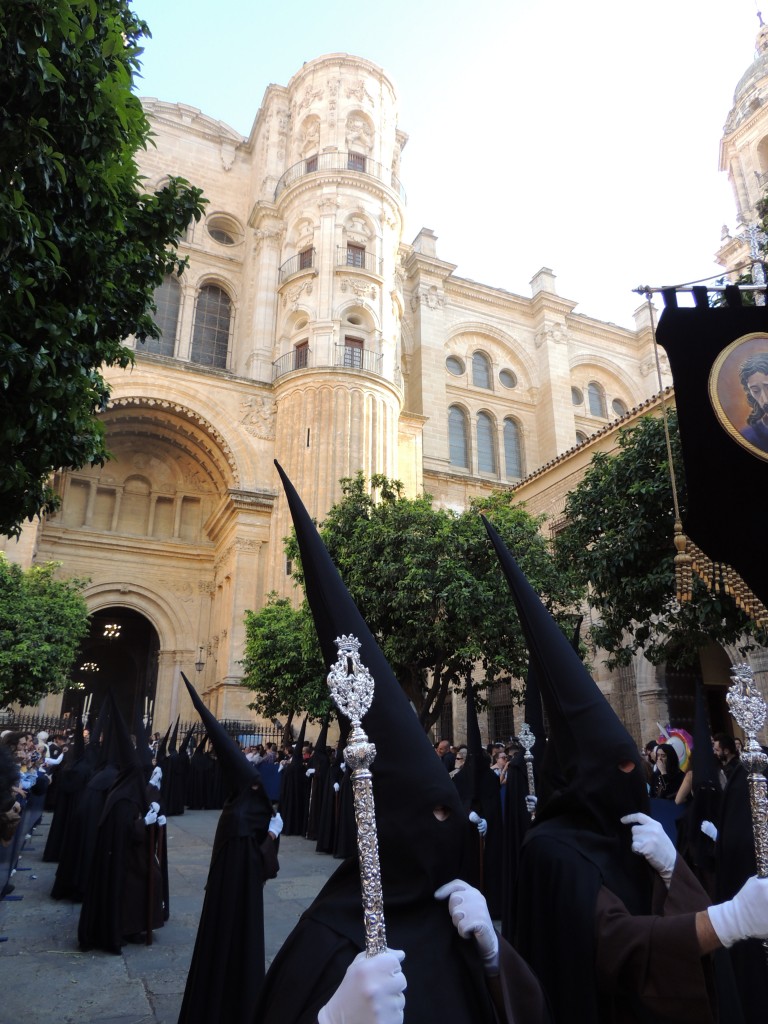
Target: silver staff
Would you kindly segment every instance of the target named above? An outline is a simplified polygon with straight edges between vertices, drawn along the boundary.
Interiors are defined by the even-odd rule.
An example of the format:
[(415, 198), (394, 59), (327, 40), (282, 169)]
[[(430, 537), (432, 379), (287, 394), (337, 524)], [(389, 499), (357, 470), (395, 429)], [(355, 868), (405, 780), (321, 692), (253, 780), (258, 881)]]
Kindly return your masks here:
[(376, 750), (361, 727), (362, 719), (369, 709), (374, 696), (374, 681), (368, 670), (360, 661), (359, 651), (361, 644), (354, 635), (343, 635), (335, 640), (339, 655), (326, 680), (334, 701), (340, 712), (350, 719), (352, 727), (344, 754), (345, 761), (351, 770), (357, 836), (366, 942), (366, 956), (371, 957), (386, 950), (386, 941), (380, 868), (374, 802), (370, 767), (376, 757)]
[[(536, 741), (535, 736), (527, 723), (524, 723), (518, 735), (519, 740), (525, 750), (524, 759), (526, 766), (529, 795), (536, 797), (533, 767), (533, 756), (531, 751)], [(531, 819), (535, 818), (535, 810), (530, 811)]]
[[(768, 877), (768, 781), (764, 774), (768, 759), (757, 740), (757, 734), (763, 727), (766, 717), (766, 703), (754, 680), (753, 671), (749, 665), (742, 663), (731, 668), (732, 684), (727, 691), (726, 700), (733, 718), (745, 733), (747, 743), (741, 754), (741, 760), (749, 772), (748, 779), (757, 875), (762, 878)], [(763, 943), (768, 956), (768, 940)]]

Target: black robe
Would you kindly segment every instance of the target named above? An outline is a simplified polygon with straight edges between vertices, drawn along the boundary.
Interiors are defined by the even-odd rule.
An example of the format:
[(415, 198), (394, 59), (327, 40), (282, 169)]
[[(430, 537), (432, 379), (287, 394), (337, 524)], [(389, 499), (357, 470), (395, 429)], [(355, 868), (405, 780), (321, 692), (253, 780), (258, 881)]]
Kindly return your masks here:
[[(716, 848), (716, 902), (723, 902), (730, 899), (738, 892), (749, 877), (756, 874), (756, 867), (747, 770), (739, 760), (732, 769), (723, 792)], [(734, 1007), (733, 987), (730, 985), (724, 965), (718, 975), (718, 980), (726, 994), (721, 996), (723, 1013), (732, 1012), (734, 1024), (741, 1019), (747, 1022), (764, 1018), (768, 1004), (768, 964), (761, 940), (751, 939), (735, 943), (725, 954), (732, 971), (739, 1008)], [(742, 1017), (737, 1016), (740, 1007)]]
[(149, 843), (153, 832), (144, 823), (146, 808), (139, 769), (128, 769), (139, 777), (126, 787), (120, 779), (115, 784), (115, 790), (109, 796), (98, 829), (92, 863), (78, 926), (78, 940), (82, 951), (96, 948), (119, 955), (127, 937), (143, 933), (151, 923), (152, 930), (163, 927), (163, 890), (161, 872)]
[[(388, 948), (405, 950), (406, 956), (402, 966), (406, 979), (404, 1022), (408, 1024), (427, 1024), (433, 1021), (449, 1021), (454, 1024), (542, 1024), (549, 1019), (540, 988), (533, 974), (504, 940), (500, 942), (501, 983), (506, 1013), (500, 1018), (495, 1012), (474, 942), (461, 939), (451, 921), (446, 904), (436, 900), (388, 905), (385, 893), (385, 916)], [(304, 914), (270, 966), (254, 1016), (248, 1017), (248, 1024), (316, 1024), (318, 1013), (338, 988), (351, 961), (364, 947), (358, 864), (350, 859), (333, 875), (312, 906)]]
[(90, 777), (92, 769), (85, 759), (81, 758), (69, 766), (62, 768), (57, 785), (57, 798), (50, 825), (42, 860), (46, 862), (58, 862), (62, 851), (72, 840), (77, 805)]
[(502, 935), (512, 943), (514, 932), (514, 902), (516, 890), (517, 876), (523, 841), (531, 823), (530, 813), (526, 810), (525, 799), (529, 791), (526, 767), (522, 753), (518, 752), (509, 761), (506, 776), (506, 782), (502, 789), (503, 829), (501, 927)]
[(265, 958), (263, 910), (263, 888), (266, 878), (262, 844), (274, 842), (266, 836), (272, 813), (272, 806), (263, 788), (253, 789), (247, 787), (226, 801), (218, 823), (206, 887), (205, 897), (179, 1018), (179, 1024), (209, 1024), (232, 1021), (242, 1022), (254, 1020), (254, 1009), (264, 976)]
[(86, 785), (74, 809), (71, 828), (68, 832), (67, 846), (62, 846), (51, 896), (56, 899), (66, 898), (78, 902), (82, 901), (87, 888), (97, 837), (98, 828), (109, 790), (117, 778), (118, 768), (113, 764), (108, 764), (96, 771)]

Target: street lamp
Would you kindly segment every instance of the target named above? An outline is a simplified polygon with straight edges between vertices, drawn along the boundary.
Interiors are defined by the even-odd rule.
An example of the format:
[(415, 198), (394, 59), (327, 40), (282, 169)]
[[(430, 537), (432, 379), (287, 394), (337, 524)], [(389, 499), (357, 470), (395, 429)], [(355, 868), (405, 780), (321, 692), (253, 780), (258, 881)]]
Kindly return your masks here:
[(205, 665), (203, 658), (203, 647), (202, 644), (199, 648), (199, 654), (198, 659), (195, 663), (194, 667), (198, 673), (202, 672)]

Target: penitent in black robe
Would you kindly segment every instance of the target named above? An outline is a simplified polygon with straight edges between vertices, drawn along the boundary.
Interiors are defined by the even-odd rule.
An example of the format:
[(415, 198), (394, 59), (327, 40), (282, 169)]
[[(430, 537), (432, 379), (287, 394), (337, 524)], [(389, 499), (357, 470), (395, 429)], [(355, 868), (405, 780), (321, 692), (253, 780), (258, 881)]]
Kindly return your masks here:
[[(493, 1006), (474, 943), (460, 938), (450, 919), (444, 902), (400, 900), (396, 897), (388, 906), (384, 897), (388, 947), (405, 950), (406, 956), (402, 966), (406, 981), (404, 1024), (424, 1024), (429, 1021), (446, 1020), (459, 1024), (542, 1024), (550, 1020), (539, 984), (526, 965), (502, 938), (500, 945), (501, 985), (506, 1012), (500, 1016)], [(247, 1018), (248, 1024), (316, 1024), (317, 1014), (338, 988), (350, 963), (364, 947), (358, 864), (353, 858), (341, 865), (283, 945), (268, 972), (255, 1015)]]
[(99, 824), (92, 864), (78, 925), (78, 941), (83, 951), (95, 948), (118, 955), (128, 936), (144, 932), (151, 921), (152, 930), (163, 927), (163, 889), (160, 869), (149, 847), (150, 832), (144, 822), (143, 781), (138, 773), (136, 779), (126, 786), (119, 780), (110, 796)]
[(273, 842), (266, 836), (273, 811), (265, 791), (260, 787), (256, 789), (246, 787), (226, 801), (218, 823), (206, 887), (205, 897), (179, 1018), (179, 1024), (210, 1024), (230, 1021), (245, 1022), (254, 1020), (253, 1013), (264, 975), (265, 959), (263, 911), (263, 888), (266, 878), (262, 844)]

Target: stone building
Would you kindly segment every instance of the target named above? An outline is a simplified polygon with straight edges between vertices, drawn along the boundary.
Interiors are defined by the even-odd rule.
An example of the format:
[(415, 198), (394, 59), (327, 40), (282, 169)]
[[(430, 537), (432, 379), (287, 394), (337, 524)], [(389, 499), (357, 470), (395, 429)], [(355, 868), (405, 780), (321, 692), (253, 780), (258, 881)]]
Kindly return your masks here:
[[(190, 106), (145, 100), (156, 143), (140, 159), (149, 189), (178, 174), (202, 188), (209, 202), (204, 220), (191, 225), (180, 249), (190, 263), (181, 279), (168, 279), (156, 294), (161, 340), (138, 347), (132, 370), (108, 370), (113, 399), (103, 417), (113, 458), (107, 465), (57, 475), (62, 510), (5, 547), (20, 562), (59, 560), (65, 572), (90, 578), (86, 596), (94, 620), (78, 681), (95, 691), (109, 678), (129, 703), (154, 702), (156, 724), (192, 715), (179, 673), (193, 674), (218, 717), (245, 718), (249, 694), (240, 685), (245, 609), (259, 609), (270, 592), (294, 593), (282, 548), (290, 521), (272, 463), (278, 458), (318, 520), (340, 496), (339, 479), (361, 471), (399, 478), (410, 496), (426, 489), (444, 506), (461, 509), (473, 494), (522, 483), (526, 499), (547, 494), (550, 480), (574, 480), (596, 443), (611, 443), (614, 422), (630, 418), (659, 391), (649, 312), (640, 306), (633, 331), (581, 315), (575, 301), (558, 295), (553, 271), (533, 268), (528, 295), (460, 278), (438, 250), (436, 233), (424, 227), (411, 242), (403, 237), (408, 137), (398, 124), (397, 97), (385, 72), (366, 59), (335, 53), (307, 62), (286, 85), (269, 85), (247, 138)], [(659, 702), (637, 721), (642, 734), (663, 708)], [(77, 696), (47, 699), (45, 710), (54, 713)], [(662, 384), (671, 379), (662, 357)]]

